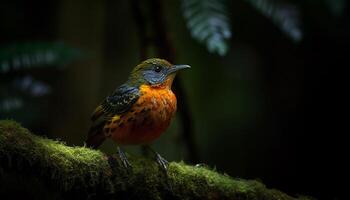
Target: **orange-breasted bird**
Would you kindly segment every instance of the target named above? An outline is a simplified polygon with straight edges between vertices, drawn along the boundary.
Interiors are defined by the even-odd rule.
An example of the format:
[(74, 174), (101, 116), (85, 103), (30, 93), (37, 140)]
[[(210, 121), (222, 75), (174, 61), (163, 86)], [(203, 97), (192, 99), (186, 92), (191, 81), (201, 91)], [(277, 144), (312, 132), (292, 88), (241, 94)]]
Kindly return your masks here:
[(158, 164), (166, 170), (168, 162), (157, 153), (147, 146), (160, 136), (168, 127), (176, 111), (176, 105), (177, 101), (175, 96), (171, 89), (172, 83), (177, 72), (182, 69), (191, 68), (187, 65), (174, 65), (165, 60), (156, 58), (152, 58), (144, 61), (135, 67), (132, 71), (127, 81), (116, 89), (111, 95), (106, 97), (100, 105), (95, 110), (92, 115), (91, 119), (93, 123), (89, 131), (86, 143), (88, 147), (97, 148), (101, 145), (106, 138), (109, 138), (118, 144), (118, 152), (120, 159), (125, 167), (131, 166), (123, 151), (119, 145), (144, 145), (150, 149), (155, 154)]

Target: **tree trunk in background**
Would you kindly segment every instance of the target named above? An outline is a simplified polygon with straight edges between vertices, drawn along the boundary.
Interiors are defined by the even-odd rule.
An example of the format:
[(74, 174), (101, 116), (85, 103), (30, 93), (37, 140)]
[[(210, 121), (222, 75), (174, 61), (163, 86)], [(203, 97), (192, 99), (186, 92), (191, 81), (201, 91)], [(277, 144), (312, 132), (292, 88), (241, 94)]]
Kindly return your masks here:
[(58, 23), (57, 38), (61, 39), (65, 42), (82, 50), (83, 58), (67, 67), (66, 71), (63, 72), (63, 76), (61, 81), (57, 86), (59, 92), (55, 94), (56, 96), (54, 102), (55, 108), (52, 114), (56, 115), (57, 121), (65, 121), (65, 124), (58, 124), (53, 121), (51, 126), (52, 128), (51, 132), (57, 134), (62, 140), (74, 143), (79, 145), (83, 144), (82, 137), (87, 131), (90, 124), (89, 117), (96, 105), (100, 82), (100, 71), (102, 63), (103, 50), (104, 22), (104, 17), (105, 1), (83, 0), (77, 0), (73, 1), (67, 0), (61, 0), (57, 16)]

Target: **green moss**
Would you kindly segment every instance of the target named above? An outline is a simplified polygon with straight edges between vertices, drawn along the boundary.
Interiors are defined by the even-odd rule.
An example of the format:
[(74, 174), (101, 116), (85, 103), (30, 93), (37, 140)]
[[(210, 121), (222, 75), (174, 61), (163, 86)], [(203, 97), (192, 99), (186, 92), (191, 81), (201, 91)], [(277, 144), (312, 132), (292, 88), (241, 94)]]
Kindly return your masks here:
[[(148, 159), (133, 157), (130, 160), (133, 166), (132, 170), (125, 170), (116, 158), (115, 164), (109, 164), (107, 156), (101, 152), (83, 147), (71, 147), (67, 146), (61, 142), (33, 135), (29, 131), (13, 121), (6, 120), (0, 122), (0, 168), (5, 174), (9, 171), (17, 173), (25, 173), (37, 177), (43, 181), (55, 186), (55, 190), (62, 195), (74, 193), (79, 196), (99, 197), (103, 196), (105, 199), (118, 197), (122, 199), (128, 199), (132, 198), (141, 199), (162, 199), (170, 197), (176, 199), (284, 199), (295, 199), (277, 190), (267, 189), (263, 184), (257, 181), (242, 180), (234, 179), (226, 175), (223, 175), (205, 167), (201, 167), (189, 166), (182, 162), (178, 163), (174, 162), (170, 163), (168, 174), (163, 173), (154, 162)], [(20, 169), (26, 166), (28, 169), (24, 172)], [(305, 199), (305, 197), (300, 197), (300, 199)]]
[[(21, 127), (19, 124), (12, 121), (0, 121), (0, 153), (8, 158), (8, 165), (14, 165), (25, 162), (31, 165), (39, 165), (43, 174), (48, 172), (53, 180), (59, 181), (58, 185), (67, 190), (73, 186), (78, 182), (85, 185), (93, 185), (98, 182), (101, 174), (101, 172), (109, 172), (107, 170), (109, 166), (104, 155), (101, 152), (82, 147), (70, 147), (65, 145), (61, 142), (40, 137), (32, 134), (26, 129)], [(89, 177), (89, 182), (84, 181), (85, 177)], [(13, 156), (18, 160), (12, 160)]]

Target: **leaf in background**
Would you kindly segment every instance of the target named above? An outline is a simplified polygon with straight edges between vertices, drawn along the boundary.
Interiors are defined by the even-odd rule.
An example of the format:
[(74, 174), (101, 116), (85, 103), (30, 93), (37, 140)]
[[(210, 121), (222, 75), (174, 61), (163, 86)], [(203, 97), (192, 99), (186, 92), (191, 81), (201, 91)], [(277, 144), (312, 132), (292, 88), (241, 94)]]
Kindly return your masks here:
[(294, 41), (297, 42), (301, 41), (303, 36), (302, 31), (300, 27), (300, 14), (298, 9), (296, 5), (291, 4), (284, 1), (272, 0), (246, 0), (249, 2), (258, 10), (264, 15), (269, 18), (271, 18), (274, 23), (288, 36)]
[(30, 43), (18, 44), (11, 45), (7, 47), (0, 48), (0, 73), (5, 73), (10, 71), (14, 71), (26, 68), (40, 67), (45, 66), (61, 66), (70, 62), (80, 57), (80, 53), (77, 49), (67, 46), (60, 42), (52, 42), (54, 43), (46, 42), (34, 42)]
[(347, 4), (346, 0), (324, 0), (325, 4), (329, 7), (330, 10), (333, 15), (338, 17), (340, 16), (344, 13), (346, 6), (346, 2)]
[(16, 112), (21, 111), (22, 108), (27, 106), (33, 102), (37, 101), (39, 97), (40, 98), (45, 96), (51, 93), (51, 87), (44, 83), (40, 81), (36, 80), (30, 75), (25, 75), (27, 76), (16, 78), (8, 83), (2, 83), (0, 87), (0, 111), (9, 113), (10, 112)]
[(21, 98), (17, 97), (5, 97), (0, 99), (0, 113), (10, 112), (22, 108), (23, 104), (23, 100)]
[(231, 37), (231, 28), (229, 22), (228, 14), (226, 9), (226, 5), (224, 0), (182, 0), (182, 7), (183, 15), (186, 21), (187, 27), (191, 33), (192, 37), (202, 43), (206, 44), (209, 51), (213, 53), (217, 53), (222, 56), (226, 54), (228, 50), (228, 46), (227, 42)]
[(28, 97), (21, 95), (0, 94), (0, 119), (13, 119), (20, 122), (28, 125), (41, 123), (42, 120), (45, 119), (45, 114), (48, 107), (47, 100), (41, 97), (39, 98)]
[(41, 97), (47, 95), (51, 92), (51, 87), (44, 83), (40, 81), (34, 79), (32, 76), (28, 75), (23, 77), (14, 79), (12, 82), (12, 89), (16, 90), (24, 94), (28, 95), (32, 97)]

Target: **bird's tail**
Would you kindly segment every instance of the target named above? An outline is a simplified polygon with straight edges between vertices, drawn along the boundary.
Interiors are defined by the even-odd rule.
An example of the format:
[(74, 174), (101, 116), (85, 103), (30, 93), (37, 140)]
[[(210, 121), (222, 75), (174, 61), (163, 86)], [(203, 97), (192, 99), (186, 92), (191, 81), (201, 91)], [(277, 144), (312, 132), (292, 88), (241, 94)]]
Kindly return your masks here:
[(102, 130), (103, 129), (96, 130), (92, 130), (96, 127), (92, 127), (89, 132), (88, 137), (85, 143), (86, 143), (86, 146), (90, 148), (96, 149), (104, 142), (106, 138), (103, 133)]
[(103, 132), (103, 128), (105, 124), (105, 120), (103, 120), (103, 112), (101, 106), (100, 106), (98, 107), (97, 107), (92, 116), (91, 119), (93, 122), (93, 124), (88, 133), (88, 136), (86, 142), (86, 146), (91, 148), (96, 149), (103, 143), (106, 138)]

